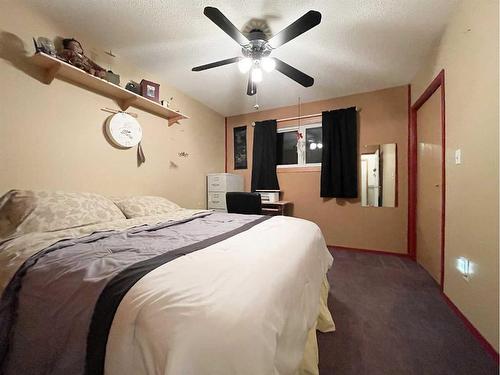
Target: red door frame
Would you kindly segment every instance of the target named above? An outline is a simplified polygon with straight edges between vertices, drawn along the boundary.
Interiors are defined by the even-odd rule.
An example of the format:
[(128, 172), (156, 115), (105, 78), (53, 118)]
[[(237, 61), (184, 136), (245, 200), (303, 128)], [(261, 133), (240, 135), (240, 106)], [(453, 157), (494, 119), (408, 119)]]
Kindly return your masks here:
[(446, 197), (445, 168), (445, 154), (446, 154), (445, 141), (445, 73), (443, 68), (418, 99), (411, 107), (410, 111), (409, 134), (409, 138), (408, 142), (409, 150), (408, 164), (409, 169), (408, 214), (408, 252), (409, 256), (416, 260), (416, 218), (417, 194), (417, 112), (428, 99), (440, 88), (441, 100), (442, 153), (442, 186), (441, 209), (441, 280), (440, 285), (442, 291), (444, 288), (444, 272), (445, 250), (445, 201)]

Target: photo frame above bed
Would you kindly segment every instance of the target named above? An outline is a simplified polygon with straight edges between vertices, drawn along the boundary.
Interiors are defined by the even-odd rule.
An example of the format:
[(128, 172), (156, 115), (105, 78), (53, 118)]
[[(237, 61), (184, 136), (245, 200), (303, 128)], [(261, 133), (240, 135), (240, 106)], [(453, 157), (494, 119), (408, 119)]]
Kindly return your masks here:
[(234, 169), (247, 169), (247, 126), (241, 126), (233, 129), (234, 159)]

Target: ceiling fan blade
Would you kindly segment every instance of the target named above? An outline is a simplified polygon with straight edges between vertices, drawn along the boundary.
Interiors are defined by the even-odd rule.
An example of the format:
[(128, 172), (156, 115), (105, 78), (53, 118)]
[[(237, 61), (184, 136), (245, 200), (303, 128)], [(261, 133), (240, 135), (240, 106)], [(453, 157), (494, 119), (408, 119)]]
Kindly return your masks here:
[(243, 46), (248, 44), (249, 40), (215, 7), (204, 7), (204, 13), (206, 17), (207, 17), (223, 30), (227, 34), (238, 43)]
[(248, 96), (252, 96), (256, 94), (257, 90), (257, 86), (255, 82), (253, 82), (252, 78), (252, 74), (250, 70), (249, 79), (248, 77), (247, 94)]
[(314, 78), (311, 77), (304, 73), (289, 65), (277, 58), (273, 58), (276, 63), (276, 69), (283, 74), (305, 87), (311, 87), (314, 83)]
[(269, 40), (269, 44), (272, 48), (276, 48), (284, 44), (309, 30), (318, 25), (321, 21), (321, 12), (311, 10), (290, 25), (274, 36)]
[(221, 66), (238, 62), (241, 58), (239, 57), (236, 57), (232, 58), (226, 59), (203, 65), (192, 68), (192, 71), (201, 71)]

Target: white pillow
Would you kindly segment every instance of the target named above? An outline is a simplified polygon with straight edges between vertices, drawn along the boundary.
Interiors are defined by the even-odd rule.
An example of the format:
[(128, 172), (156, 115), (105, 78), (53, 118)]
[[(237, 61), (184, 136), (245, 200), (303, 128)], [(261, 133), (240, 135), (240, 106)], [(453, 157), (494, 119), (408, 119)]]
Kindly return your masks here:
[(147, 216), (167, 214), (182, 209), (181, 207), (165, 198), (156, 196), (133, 196), (129, 197), (112, 197), (110, 198), (120, 209), (127, 218), (133, 218)]

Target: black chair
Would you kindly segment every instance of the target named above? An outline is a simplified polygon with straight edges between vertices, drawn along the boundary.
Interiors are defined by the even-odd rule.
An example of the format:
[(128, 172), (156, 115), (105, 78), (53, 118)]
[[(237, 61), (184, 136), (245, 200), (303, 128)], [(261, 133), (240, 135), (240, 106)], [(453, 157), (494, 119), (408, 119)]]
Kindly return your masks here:
[(227, 209), (228, 213), (249, 214), (255, 214), (262, 215), (262, 206), (261, 197), (259, 193), (238, 192), (226, 192), (226, 201)]

